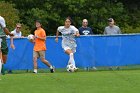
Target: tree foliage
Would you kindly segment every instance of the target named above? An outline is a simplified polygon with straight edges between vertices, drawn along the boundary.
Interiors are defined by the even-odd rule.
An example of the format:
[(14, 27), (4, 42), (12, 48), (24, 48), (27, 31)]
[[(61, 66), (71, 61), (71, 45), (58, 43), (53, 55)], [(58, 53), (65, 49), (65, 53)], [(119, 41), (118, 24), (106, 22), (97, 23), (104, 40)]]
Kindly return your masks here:
[(13, 8), (14, 5), (12, 4), (7, 3), (3, 2), (0, 2), (0, 15), (4, 17), (6, 21), (7, 25), (7, 26), (11, 31), (15, 26), (15, 24), (19, 21), (18, 10)]
[[(104, 28), (107, 24), (107, 19), (111, 17), (115, 19), (116, 23), (121, 27), (124, 33), (128, 33), (133, 32), (129, 30), (130, 27), (133, 28), (139, 27), (140, 21), (138, 22), (135, 20), (140, 20), (139, 17), (139, 15), (132, 15), (130, 10), (128, 9), (127, 4), (124, 4), (123, 0), (5, 0), (7, 1), (15, 4), (16, 5), (15, 8), (19, 10), (20, 14), (19, 14), (21, 22), (22, 22), (28, 26), (30, 30), (33, 30), (34, 26), (34, 22), (37, 18), (38, 19), (42, 20), (43, 27), (44, 27), (49, 35), (54, 35), (56, 31), (57, 27), (64, 24), (64, 19), (68, 16), (70, 16), (73, 20), (73, 24), (77, 27), (79, 28), (81, 25), (82, 19), (86, 18), (87, 19), (89, 20), (89, 26), (93, 28), (94, 29), (94, 33), (99, 34), (100, 34), (103, 32)], [(140, 13), (140, 10), (139, 12), (136, 8), (137, 13)], [(138, 0), (133, 0), (136, 1)], [(126, 1), (128, 0), (124, 0)]]
[[(19, 11), (13, 7), (16, 5), (12, 4), (8, 3), (9, 2), (0, 1), (0, 15), (4, 17), (6, 22), (6, 24), (10, 31), (14, 30), (17, 23), (20, 22), (21, 22), (19, 15)], [(22, 25), (22, 31), (23, 35), (29, 34), (29, 31), (28, 26), (27, 26), (23, 24)]]

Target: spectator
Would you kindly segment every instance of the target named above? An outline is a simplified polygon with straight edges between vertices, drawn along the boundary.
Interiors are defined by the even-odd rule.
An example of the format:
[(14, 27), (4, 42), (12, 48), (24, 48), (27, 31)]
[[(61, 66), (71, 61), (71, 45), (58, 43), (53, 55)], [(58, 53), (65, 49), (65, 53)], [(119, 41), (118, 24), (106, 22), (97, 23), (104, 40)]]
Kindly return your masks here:
[(79, 28), (79, 31), (80, 35), (93, 35), (92, 29), (89, 27), (88, 26), (88, 20), (87, 19), (83, 19), (82, 25), (83, 26)]
[(14, 38), (19, 38), (23, 37), (22, 34), (21, 29), (21, 25), (22, 24), (18, 23), (16, 24), (16, 28), (11, 32), (14, 36)]
[(121, 31), (119, 27), (114, 24), (115, 23), (113, 18), (109, 18), (108, 20), (109, 26), (105, 27), (104, 34), (109, 35), (121, 34)]
[[(87, 19), (83, 19), (82, 23), (82, 27), (79, 28), (79, 31), (80, 35), (93, 35), (92, 29), (89, 27), (88, 26), (88, 20)], [(97, 69), (94, 65), (92, 68), (93, 70), (97, 70)], [(86, 67), (83, 69), (88, 70), (89, 70), (89, 67)], [(94, 62), (94, 64), (95, 64), (95, 63)]]
[[(18, 23), (16, 24), (16, 28), (11, 32), (14, 36), (14, 38), (22, 38), (23, 37), (22, 34), (21, 29), (21, 25), (22, 24)], [(12, 73), (12, 70), (9, 70), (8, 73)], [(7, 36), (8, 38), (10, 37), (8, 36)]]
[[(109, 26), (105, 27), (104, 34), (107, 35), (112, 35), (121, 34), (121, 31), (119, 27), (115, 25), (115, 22), (113, 18), (109, 18), (108, 21)], [(109, 69), (112, 70), (113, 70), (112, 66), (110, 66)], [(118, 65), (117, 67), (115, 68), (119, 70), (120, 69)], [(118, 47), (117, 46), (117, 48), (118, 48)]]

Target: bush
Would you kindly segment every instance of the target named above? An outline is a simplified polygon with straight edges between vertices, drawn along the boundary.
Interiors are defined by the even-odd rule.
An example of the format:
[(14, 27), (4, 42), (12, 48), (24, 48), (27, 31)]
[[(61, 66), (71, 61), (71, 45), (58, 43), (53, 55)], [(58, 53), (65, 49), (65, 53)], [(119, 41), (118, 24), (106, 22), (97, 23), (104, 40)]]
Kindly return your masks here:
[[(14, 30), (16, 23), (20, 22), (19, 13), (19, 11), (18, 10), (14, 8), (14, 4), (11, 4), (7, 2), (1, 1), (0, 2), (0, 15), (4, 17), (6, 22), (7, 28), (9, 28), (10, 31)], [(22, 31), (23, 35), (25, 35), (29, 34), (29, 30), (27, 26), (23, 24), (22, 25)]]
[(140, 25), (136, 27), (130, 26), (131, 25), (127, 25), (123, 28), (122, 29), (122, 33), (140, 33)]

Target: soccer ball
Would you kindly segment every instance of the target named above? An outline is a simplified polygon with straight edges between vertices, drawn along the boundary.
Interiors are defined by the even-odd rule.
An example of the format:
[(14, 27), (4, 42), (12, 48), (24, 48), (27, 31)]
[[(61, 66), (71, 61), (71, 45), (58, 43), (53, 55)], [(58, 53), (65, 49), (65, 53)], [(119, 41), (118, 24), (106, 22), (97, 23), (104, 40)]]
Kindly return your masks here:
[(67, 65), (67, 68), (66, 68), (68, 72), (74, 72), (75, 70), (75, 68), (73, 64), (71, 64)]
[(30, 34), (29, 36), (28, 34), (28, 39), (30, 40), (34, 40), (34, 35)]

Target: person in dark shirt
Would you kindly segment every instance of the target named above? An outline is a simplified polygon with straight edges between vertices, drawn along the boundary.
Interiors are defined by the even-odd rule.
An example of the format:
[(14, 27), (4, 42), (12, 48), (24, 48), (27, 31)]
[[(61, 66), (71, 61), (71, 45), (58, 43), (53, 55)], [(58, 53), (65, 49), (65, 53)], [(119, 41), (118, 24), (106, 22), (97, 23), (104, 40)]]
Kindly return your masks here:
[[(80, 35), (84, 35), (85, 36), (89, 35), (93, 35), (92, 29), (89, 27), (88, 26), (88, 20), (87, 19), (83, 19), (82, 23), (82, 27), (79, 28), (79, 31)], [(94, 66), (90, 68), (94, 69), (92, 70), (96, 70), (98, 69)], [(86, 67), (83, 69), (88, 70), (89, 70), (89, 67)]]
[(89, 27), (88, 26), (88, 20), (87, 19), (83, 19), (82, 23), (82, 27), (79, 28), (79, 31), (80, 35), (93, 35), (92, 29)]

